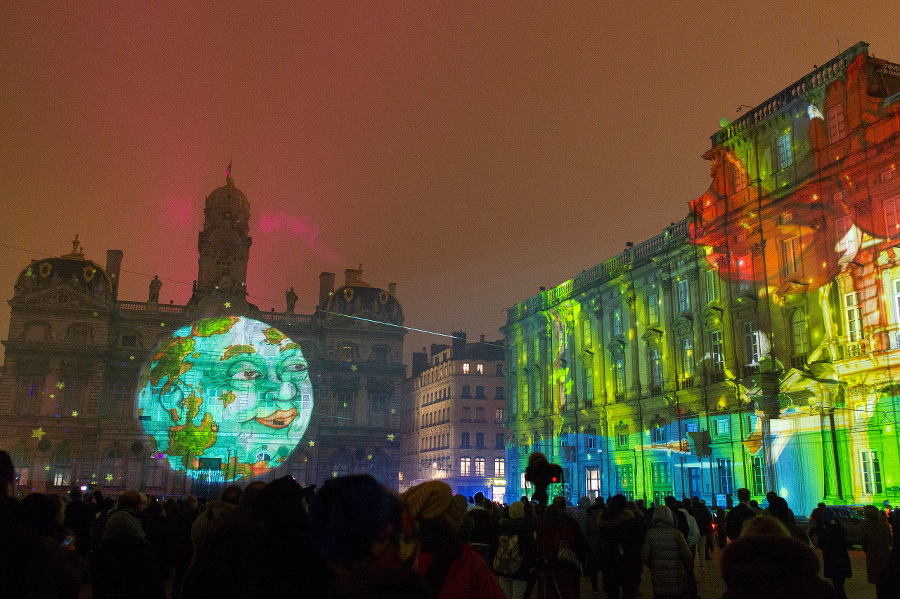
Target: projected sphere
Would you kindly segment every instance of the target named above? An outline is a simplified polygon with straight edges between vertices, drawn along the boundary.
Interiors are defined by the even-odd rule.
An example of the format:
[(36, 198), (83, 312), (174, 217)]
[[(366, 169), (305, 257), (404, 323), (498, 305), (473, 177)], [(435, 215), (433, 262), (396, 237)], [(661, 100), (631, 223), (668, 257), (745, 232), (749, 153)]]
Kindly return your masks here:
[(284, 462), (303, 436), (309, 423), (312, 410), (312, 391), (307, 364), (299, 346), (274, 327), (252, 319), (234, 316), (209, 318), (179, 329), (157, 347), (142, 371), (138, 389), (138, 414), (158, 458), (167, 460), (172, 469), (194, 475), (211, 472), (231, 480), (259, 475)]

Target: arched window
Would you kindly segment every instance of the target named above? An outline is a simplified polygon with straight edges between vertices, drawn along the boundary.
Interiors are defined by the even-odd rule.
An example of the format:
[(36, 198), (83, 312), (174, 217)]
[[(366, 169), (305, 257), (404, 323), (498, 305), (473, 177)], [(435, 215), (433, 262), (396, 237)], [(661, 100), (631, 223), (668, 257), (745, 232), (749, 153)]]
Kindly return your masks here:
[(67, 444), (62, 444), (56, 448), (51, 457), (49, 475), (49, 484), (56, 486), (64, 486), (68, 487), (72, 481), (72, 463)]

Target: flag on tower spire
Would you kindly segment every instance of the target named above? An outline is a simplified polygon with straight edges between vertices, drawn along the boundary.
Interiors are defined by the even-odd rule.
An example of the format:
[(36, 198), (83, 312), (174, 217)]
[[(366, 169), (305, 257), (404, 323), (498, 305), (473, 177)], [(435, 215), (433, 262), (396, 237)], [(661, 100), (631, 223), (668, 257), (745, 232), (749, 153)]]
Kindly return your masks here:
[(232, 163), (232, 161), (230, 161), (226, 171), (226, 184), (229, 185), (233, 185), (233, 181), (231, 177)]

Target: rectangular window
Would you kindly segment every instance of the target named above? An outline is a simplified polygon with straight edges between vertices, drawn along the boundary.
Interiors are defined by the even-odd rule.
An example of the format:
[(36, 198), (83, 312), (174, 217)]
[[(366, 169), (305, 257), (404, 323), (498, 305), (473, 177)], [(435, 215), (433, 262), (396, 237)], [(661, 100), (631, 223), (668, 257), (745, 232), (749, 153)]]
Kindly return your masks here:
[(539, 362), (541, 354), (540, 347), (540, 337), (535, 337), (533, 341), (534, 345), (534, 353), (533, 362)]
[(613, 336), (622, 336), (623, 332), (623, 326), (622, 311), (620, 307), (618, 307), (612, 310), (612, 326)]
[(461, 422), (471, 422), (471, 408), (467, 406), (463, 406), (465, 407), (462, 407), (462, 411)]
[(504, 376), (504, 368), (502, 363), (498, 363), (497, 365), (496, 363), (496, 376)]
[(656, 489), (663, 487), (672, 487), (672, 477), (671, 464), (668, 462), (653, 462), (651, 465), (651, 478), (653, 486)]
[(500, 477), (505, 477), (505, 458), (501, 457), (494, 457), (494, 476), (499, 478)]
[(682, 379), (688, 379), (693, 377), (694, 373), (693, 341), (691, 337), (686, 337), (681, 340), (682, 372)]
[(666, 434), (665, 427), (661, 426), (656, 426), (651, 429), (651, 440), (653, 444), (666, 444)]
[(476, 434), (476, 448), (485, 448), (485, 437), (484, 433), (480, 432)]
[(807, 324), (805, 311), (802, 309), (796, 309), (791, 317), (791, 325), (793, 346), (795, 355), (806, 354), (810, 348)]
[(475, 460), (475, 476), (481, 477), (485, 476), (485, 458), (481, 457), (477, 457)]
[[(510, 345), (510, 358), (509, 362), (511, 365), (511, 369), (515, 370), (517, 366), (518, 351), (516, 345)], [(501, 375), (502, 365), (498, 365), (498, 375)]]
[(594, 397), (593, 372), (591, 364), (588, 364), (585, 368), (583, 372), (584, 376), (584, 397), (585, 401), (592, 401)]
[(480, 375), (484, 374), (484, 365), (482, 364), (477, 364), (476, 367), (476, 373)]
[(42, 384), (41, 379), (29, 377), (26, 377), (19, 380), (19, 386), (17, 392), (17, 414), (39, 414), (40, 410), (40, 400), (41, 392), (40, 388)]
[(613, 363), (614, 371), (614, 377), (615, 391), (616, 395), (620, 395), (624, 396), (626, 390), (625, 367), (625, 363), (624, 358), (615, 358)]
[(497, 408), (495, 411), (495, 423), (498, 424), (503, 424), (504, 420), (504, 409), (502, 408)]
[(591, 324), (590, 318), (583, 321), (583, 347), (589, 347), (592, 345)]
[(678, 309), (679, 313), (685, 313), (691, 311), (690, 290), (689, 281), (685, 278), (684, 278), (677, 281), (677, 293)]
[(894, 239), (900, 237), (900, 197), (895, 197), (884, 201), (884, 208), (886, 224), (886, 231), (889, 238)]
[(861, 459), (863, 483), (864, 492), (867, 494), (881, 494), (883, 490), (881, 476), (879, 456), (877, 451), (861, 451)]
[(461, 457), (460, 460), (460, 476), (471, 476), (471, 458), (467, 457)]
[(755, 321), (748, 321), (743, 324), (745, 353), (746, 363), (751, 365), (755, 365), (759, 363), (759, 339), (757, 327)]
[(763, 495), (766, 491), (765, 463), (763, 458), (760, 456), (754, 456), (751, 458), (752, 480), (752, 493), (755, 495)]
[(793, 237), (781, 241), (782, 257), (782, 276), (789, 276), (798, 274), (800, 270), (800, 265), (801, 258), (800, 249), (800, 241), (799, 237)]
[(722, 338), (721, 331), (710, 331), (710, 348), (711, 368), (714, 373), (719, 373), (724, 371), (724, 360)]
[(121, 338), (121, 343), (122, 347), (126, 347), (133, 348), (137, 346), (137, 339), (136, 335), (123, 335)]
[(650, 324), (654, 324), (659, 323), (660, 319), (659, 300), (659, 293), (652, 293), (648, 299), (648, 319)]
[(632, 466), (627, 464), (617, 466), (617, 477), (618, 489), (620, 492), (625, 491), (630, 489), (633, 483)]
[(504, 399), (504, 387), (500, 386), (495, 388), (495, 399)]
[(729, 419), (725, 418), (720, 418), (715, 420), (715, 432), (717, 436), (727, 436), (730, 431), (730, 423)]
[(476, 409), (475, 422), (485, 422), (485, 409), (482, 407), (477, 407)]
[(585, 467), (585, 486), (589, 499), (595, 499), (599, 494), (601, 490), (600, 483), (600, 471), (599, 467)]
[(789, 132), (781, 135), (776, 138), (776, 147), (777, 151), (778, 169), (783, 170), (792, 164), (791, 137)]
[(461, 397), (464, 398), (471, 398), (471, 390), (469, 385), (462, 385), (461, 392)]
[(733, 192), (736, 193), (747, 187), (748, 181), (746, 173), (739, 162), (732, 163)]
[(587, 449), (592, 450), (596, 448), (596, 437), (592, 435), (588, 436), (587, 437), (586, 441), (587, 441), (586, 445)]
[(495, 433), (495, 449), (505, 449), (505, 433)]
[(486, 398), (484, 386), (476, 386), (476, 391), (475, 398), (478, 399), (484, 399)]
[(461, 433), (461, 442), (460, 447), (463, 448), (470, 448), (470, 433), (466, 432), (462, 432), (464, 433)]
[(726, 458), (718, 458), (717, 461), (719, 477), (719, 492), (726, 495), (730, 495), (734, 493), (733, 484), (733, 475), (731, 465), (731, 460)]
[(737, 265), (739, 284), (739, 290), (743, 293), (752, 289), (753, 277), (753, 265), (751, 256), (745, 255), (737, 258)]
[(619, 430), (617, 433), (617, 446), (621, 448), (627, 447), (628, 441), (628, 434), (627, 430)]
[(828, 110), (827, 116), (828, 120), (829, 136), (830, 144), (846, 137), (846, 132), (843, 108), (842, 104), (839, 104)]
[(463, 374), (469, 374), (470, 369), (470, 365), (468, 362), (464, 362), (466, 363), (463, 363)]
[(662, 379), (661, 353), (659, 349), (650, 349), (648, 353), (649, 370), (650, 378), (650, 383), (653, 395), (660, 395), (663, 382)]
[(862, 314), (858, 292), (845, 294), (847, 332), (850, 342), (856, 342), (863, 338), (863, 327)]
[(718, 287), (719, 283), (718, 278), (718, 272), (714, 270), (708, 270), (705, 275), (706, 279), (706, 298), (708, 304), (719, 300), (719, 291)]
[(845, 255), (850, 255), (855, 254), (857, 249), (855, 228), (853, 222), (852, 216), (848, 215), (836, 220), (836, 229), (838, 244), (838, 253)]

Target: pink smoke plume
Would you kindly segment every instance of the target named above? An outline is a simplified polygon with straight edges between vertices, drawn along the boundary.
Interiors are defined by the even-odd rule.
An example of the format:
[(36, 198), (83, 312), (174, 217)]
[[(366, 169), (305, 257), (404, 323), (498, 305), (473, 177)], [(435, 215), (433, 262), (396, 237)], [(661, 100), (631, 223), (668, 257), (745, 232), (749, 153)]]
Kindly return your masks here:
[(280, 212), (267, 214), (261, 214), (259, 218), (259, 231), (266, 233), (270, 233), (284, 229), (294, 236), (302, 239), (315, 256), (324, 261), (333, 263), (342, 261), (340, 254), (326, 247), (319, 237), (319, 227), (311, 223), (311, 217), (307, 215), (298, 217)]

